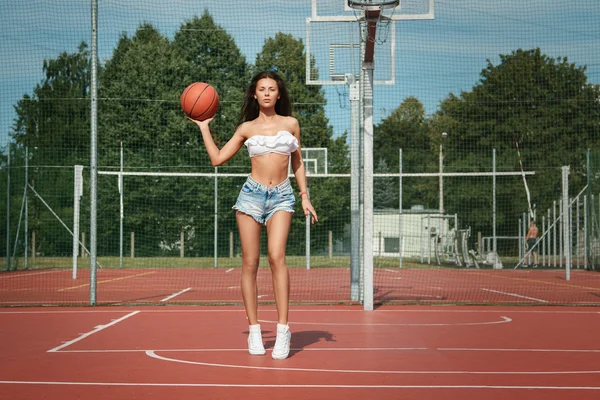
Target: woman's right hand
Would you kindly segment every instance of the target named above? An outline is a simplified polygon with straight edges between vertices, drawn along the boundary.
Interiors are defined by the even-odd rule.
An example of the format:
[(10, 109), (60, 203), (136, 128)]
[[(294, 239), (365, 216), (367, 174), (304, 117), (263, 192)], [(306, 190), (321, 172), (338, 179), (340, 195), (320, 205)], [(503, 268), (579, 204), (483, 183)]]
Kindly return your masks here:
[(197, 125), (202, 129), (204, 127), (208, 127), (209, 123), (214, 119), (214, 115), (213, 117), (206, 119), (202, 121), (196, 120), (189, 117), (186, 117)]

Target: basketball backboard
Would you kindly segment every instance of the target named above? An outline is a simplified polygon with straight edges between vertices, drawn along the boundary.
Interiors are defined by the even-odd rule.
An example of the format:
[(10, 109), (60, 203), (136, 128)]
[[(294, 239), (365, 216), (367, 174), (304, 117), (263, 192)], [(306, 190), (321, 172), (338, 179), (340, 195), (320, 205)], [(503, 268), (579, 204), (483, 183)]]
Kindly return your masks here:
[[(311, 21), (336, 22), (348, 22), (357, 21), (361, 16), (360, 10), (353, 8), (348, 4), (348, 0), (312, 0)], [(409, 20), (425, 20), (434, 18), (434, 0), (400, 0), (398, 6), (391, 8), (382, 8), (382, 15), (394, 21)], [(373, 5), (370, 7), (377, 7), (377, 4), (385, 4), (390, 2), (386, 0), (362, 0), (357, 2)]]
[[(307, 176), (320, 175), (326, 175), (328, 172), (327, 148), (302, 148), (302, 155)], [(294, 173), (291, 168), (291, 161), (288, 167), (288, 172), (290, 175)]]
[[(345, 85), (348, 74), (359, 80), (363, 57), (361, 43), (362, 32), (361, 27), (357, 22), (363, 17), (363, 11), (349, 6), (348, 0), (311, 0), (311, 15), (306, 22), (306, 85)], [(395, 67), (396, 27), (394, 21), (409, 20), (424, 20), (433, 19), (434, 0), (400, 0), (398, 6), (389, 8), (381, 8), (381, 16), (374, 44), (374, 63), (378, 66), (374, 71), (373, 81), (374, 85), (395, 85)], [(389, 2), (385, 0), (361, 0), (360, 3), (375, 5)]]
[[(306, 29), (306, 84), (313, 85), (346, 85), (346, 75), (354, 75), (355, 79), (359, 81), (363, 57), (361, 47), (361, 28), (355, 19), (351, 21), (340, 21), (326, 23), (322, 21), (315, 22), (308, 18)], [(385, 30), (380, 31), (379, 39), (375, 43), (375, 62), (377, 66), (373, 82), (378, 85), (393, 85), (395, 81), (395, 27), (392, 22)]]

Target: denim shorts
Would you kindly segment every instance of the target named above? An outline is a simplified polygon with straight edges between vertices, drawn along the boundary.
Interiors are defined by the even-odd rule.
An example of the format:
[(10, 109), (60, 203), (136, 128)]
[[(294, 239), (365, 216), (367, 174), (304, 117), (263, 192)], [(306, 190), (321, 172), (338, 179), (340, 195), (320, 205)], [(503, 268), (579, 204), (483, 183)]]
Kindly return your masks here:
[(267, 186), (260, 183), (248, 176), (247, 180), (243, 185), (237, 200), (235, 204), (232, 208), (253, 217), (259, 224), (265, 224), (277, 211), (294, 212), (295, 199), (289, 178), (277, 185), (271, 186)]

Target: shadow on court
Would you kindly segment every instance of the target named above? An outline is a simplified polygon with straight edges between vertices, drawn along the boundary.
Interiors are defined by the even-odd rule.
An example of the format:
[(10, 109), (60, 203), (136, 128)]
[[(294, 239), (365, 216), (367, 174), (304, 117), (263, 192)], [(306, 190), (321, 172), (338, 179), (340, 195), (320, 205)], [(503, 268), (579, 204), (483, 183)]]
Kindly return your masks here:
[[(293, 356), (297, 353), (303, 351), (305, 347), (309, 346), (314, 343), (322, 341), (331, 342), (335, 342), (334, 336), (331, 332), (325, 331), (316, 331), (292, 331), (291, 344), (291, 350), (288, 358)], [(264, 345), (266, 349), (274, 348), (276, 333), (273, 331), (263, 331), (263, 337), (267, 338)]]

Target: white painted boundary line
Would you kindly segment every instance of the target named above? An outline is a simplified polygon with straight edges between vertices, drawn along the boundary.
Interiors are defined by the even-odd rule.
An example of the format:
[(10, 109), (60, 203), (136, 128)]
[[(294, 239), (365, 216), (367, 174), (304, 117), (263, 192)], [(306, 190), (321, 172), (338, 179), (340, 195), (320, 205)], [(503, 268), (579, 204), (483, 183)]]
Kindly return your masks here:
[(139, 313), (141, 311), (136, 311), (128, 314), (118, 319), (113, 321), (108, 324), (99, 326), (95, 329), (82, 335), (77, 338), (65, 343), (50, 350), (47, 352), (56, 352), (77, 342), (91, 335), (101, 331), (122, 321), (130, 317)]
[(191, 365), (198, 365), (212, 367), (218, 367), (238, 369), (276, 371), (326, 373), (336, 373), (396, 375), (456, 375), (491, 376), (495, 375), (512, 376), (520, 376), (533, 375), (537, 376), (560, 375), (596, 375), (600, 374), (600, 370), (582, 370), (576, 371), (572, 370), (564, 371), (481, 371), (459, 370), (439, 370), (435, 371), (419, 370), (368, 370), (346, 369), (305, 368), (291, 367), (282, 367), (256, 366), (233, 364), (215, 363), (185, 360), (160, 356), (154, 350), (149, 350), (145, 353), (150, 357), (160, 360)]
[(67, 273), (70, 271), (68, 270), (52, 270), (48, 271), (17, 271), (17, 273), (13, 275), (14, 274), (8, 275), (0, 275), (0, 279), (22, 278), (26, 278), (26, 277), (46, 274), (53, 273), (61, 273), (59, 272)]
[[(474, 326), (487, 325), (502, 324), (512, 322), (512, 319), (505, 316), (500, 316), (501, 320), (497, 321), (471, 322), (441, 323), (356, 323), (334, 322), (307, 322), (297, 321), (292, 323), (295, 325), (305, 325), (334, 326), (413, 326), (417, 327), (424, 326)], [(270, 323), (276, 324), (278, 321), (263, 320), (259, 318), (259, 322)]]
[[(590, 354), (600, 353), (600, 349), (536, 349), (526, 348), (520, 349), (504, 348), (506, 349), (498, 348), (429, 348), (424, 347), (404, 348), (370, 348), (366, 347), (348, 348), (338, 348), (334, 347), (318, 348), (312, 348), (306, 347), (304, 348), (290, 348), (294, 351), (323, 352), (346, 352), (359, 351), (363, 352), (370, 351), (384, 351), (388, 352), (393, 351), (401, 352), (426, 351), (438, 351), (459, 352), (463, 351), (476, 352), (513, 352), (536, 353), (540, 352), (557, 353), (592, 353)], [(94, 350), (90, 349), (78, 350), (64, 350), (60, 353), (145, 353), (149, 351), (158, 352), (189, 353), (235, 352), (247, 352), (248, 348), (213, 348), (175, 349), (110, 349)]]
[[(248, 353), (248, 348), (198, 348), (196, 349), (156, 349), (152, 350), (148, 349), (137, 349), (101, 350), (66, 350), (60, 352), (62, 353), (131, 353), (164, 352), (187, 353), (201, 353), (224, 352), (241, 352)], [(340, 348), (330, 347), (328, 348), (291, 348), (292, 351), (308, 351), (315, 352), (331, 351), (335, 352), (339, 351), (343, 352), (362, 351), (400, 351), (404, 352), (421, 351), (431, 350), (428, 348), (421, 348), (417, 347), (413, 348)]]
[(482, 288), (483, 291), (486, 291), (499, 294), (520, 298), (537, 301), (539, 302), (546, 303), (548, 302), (545, 300), (535, 298), (521, 295), (513, 293), (499, 291), (490, 289)]
[(192, 289), (190, 286), (189, 288), (187, 288), (171, 295), (161, 300), (161, 302), (165, 302), (175, 297), (188, 291)]
[[(509, 307), (501, 306), (484, 306), (479, 309), (472, 309), (478, 306), (469, 306), (470, 310), (433, 309), (429, 306), (406, 306), (415, 308), (411, 309), (400, 309), (394, 310), (378, 309), (374, 314), (381, 313), (470, 313), (474, 314), (483, 313), (497, 313), (536, 314), (599, 315), (600, 311), (552, 310), (524, 310), (516, 308), (525, 308), (526, 306)], [(225, 308), (230, 306), (219, 306), (203, 306), (211, 309), (195, 309), (196, 306), (181, 306), (186, 309), (151, 309), (152, 305), (142, 311), (145, 313), (227, 313), (231, 312), (240, 313), (246, 313), (242, 306), (235, 306), (237, 309)], [(126, 312), (128, 306), (123, 306), (123, 309), (105, 310), (95, 310), (91, 308), (79, 310), (26, 310), (0, 311), (0, 314), (57, 314), (80, 313), (105, 313)], [(360, 309), (346, 310), (334, 309), (333, 306), (322, 306), (326, 309), (296, 309), (292, 306), (289, 310), (294, 313), (317, 313), (321, 312), (330, 313), (360, 313), (364, 314), (364, 310)], [(276, 312), (275, 308), (264, 308), (260, 312)], [(549, 306), (546, 308), (563, 308), (568, 309), (573, 307)], [(591, 309), (598, 308), (594, 306), (586, 306)], [(80, 307), (87, 307), (83, 305)]]
[(520, 386), (508, 385), (504, 386), (500, 385), (312, 385), (308, 384), (304, 385), (300, 384), (228, 384), (206, 383), (145, 383), (123, 382), (74, 382), (40, 381), (10, 381), (2, 380), (0, 384), (41, 385), (98, 386), (153, 387), (200, 387), (233, 388), (264, 388), (268, 389), (273, 388), (342, 389), (450, 389), (457, 389), (461, 390), (474, 389), (517, 390), (552, 390), (567, 391), (571, 390), (576, 391), (596, 391), (600, 390), (600, 386)]
[(526, 348), (522, 349), (514, 348), (437, 348), (438, 351), (454, 351), (495, 352), (530, 352), (534, 353), (538, 352), (563, 353), (600, 353), (600, 349), (536, 349)]

